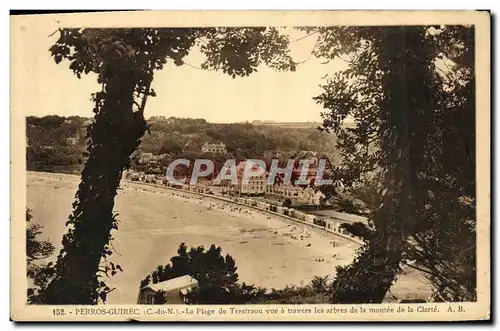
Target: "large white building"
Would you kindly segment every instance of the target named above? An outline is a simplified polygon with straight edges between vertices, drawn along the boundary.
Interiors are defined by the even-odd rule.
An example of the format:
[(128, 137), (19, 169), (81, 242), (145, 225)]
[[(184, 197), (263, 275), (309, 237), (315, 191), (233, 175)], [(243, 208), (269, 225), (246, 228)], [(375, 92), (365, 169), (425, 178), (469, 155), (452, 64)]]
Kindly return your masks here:
[(139, 158), (138, 163), (141, 164), (156, 163), (155, 164), (165, 157), (166, 155), (167, 154), (163, 154), (155, 155), (151, 153), (147, 152), (141, 152), (139, 156)]
[(209, 153), (207, 152), (214, 153), (219, 153), (223, 154), (227, 153), (226, 145), (223, 143), (222, 142), (218, 143), (211, 143), (205, 142), (201, 149), (203, 153)]

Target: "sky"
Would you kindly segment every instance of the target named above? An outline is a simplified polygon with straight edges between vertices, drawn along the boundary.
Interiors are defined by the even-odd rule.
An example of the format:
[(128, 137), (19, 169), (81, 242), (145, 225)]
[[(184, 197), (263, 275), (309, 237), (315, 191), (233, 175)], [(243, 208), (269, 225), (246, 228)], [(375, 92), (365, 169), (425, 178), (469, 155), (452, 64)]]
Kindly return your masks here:
[[(297, 62), (307, 61), (299, 65), (295, 72), (279, 72), (263, 65), (258, 68), (258, 72), (246, 77), (238, 77), (234, 79), (222, 72), (201, 70), (185, 65), (178, 67), (171, 63), (166, 65), (163, 70), (156, 72), (152, 86), (157, 93), (157, 97), (148, 99), (145, 111), (146, 117), (154, 116), (203, 118), (210, 122), (224, 123), (252, 121), (309, 122), (321, 122), (320, 112), (324, 110), (312, 98), (321, 92), (320, 86), (325, 75), (346, 67), (345, 63), (339, 59), (322, 65), (321, 60), (310, 55), (316, 41), (316, 36), (312, 35), (290, 44), (292, 58)], [(19, 52), (15, 55), (20, 57), (24, 67), (23, 95), (31, 97), (23, 103), (25, 114), (39, 116), (54, 114), (65, 116), (77, 115), (88, 117), (93, 116), (90, 94), (100, 90), (95, 75), (91, 74), (78, 79), (68, 67), (70, 62), (64, 61), (57, 65), (52, 59), (48, 50), (57, 38), (59, 33), (49, 36), (56, 30), (55, 26), (46, 25), (37, 27), (24, 27), (22, 40), (18, 40)], [(190, 55), (185, 58), (185, 62), (198, 67), (204, 58), (197, 49), (193, 49)], [(298, 39), (306, 33), (291, 31), (291, 40)]]

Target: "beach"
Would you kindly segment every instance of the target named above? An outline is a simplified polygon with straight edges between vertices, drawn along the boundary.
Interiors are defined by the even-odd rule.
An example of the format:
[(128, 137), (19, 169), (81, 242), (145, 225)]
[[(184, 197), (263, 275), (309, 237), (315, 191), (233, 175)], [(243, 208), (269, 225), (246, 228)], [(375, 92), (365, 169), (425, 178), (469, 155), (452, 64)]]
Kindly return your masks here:
[[(189, 247), (203, 245), (207, 248), (212, 244), (222, 247), (223, 254), (229, 254), (235, 259), (240, 282), (268, 288), (281, 288), (287, 285), (305, 285), (315, 276), (334, 276), (336, 266), (350, 263), (358, 246), (355, 242), (315, 228), (250, 208), (190, 193), (125, 181), (123, 180), (115, 201), (115, 210), (119, 223), (119, 231), (114, 231), (112, 245), (114, 252), (110, 259), (113, 263), (121, 265), (124, 270), (106, 281), (110, 286), (117, 288), (109, 294), (108, 304), (136, 304), (140, 281), (160, 264), (166, 265), (175, 254), (180, 243), (185, 242)], [(61, 238), (66, 231), (65, 223), (71, 212), (72, 203), (80, 180), (79, 176), (29, 172), (27, 182), (27, 207), (32, 210), (34, 221), (44, 226), (42, 238), (50, 240), (59, 251)]]

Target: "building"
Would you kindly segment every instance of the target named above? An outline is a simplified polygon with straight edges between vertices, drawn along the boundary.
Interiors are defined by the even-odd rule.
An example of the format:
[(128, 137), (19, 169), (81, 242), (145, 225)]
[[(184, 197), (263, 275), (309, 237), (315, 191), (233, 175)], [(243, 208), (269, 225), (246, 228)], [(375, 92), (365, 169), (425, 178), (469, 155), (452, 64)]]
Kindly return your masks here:
[(254, 172), (258, 172), (262, 173), (258, 176), (249, 176), (246, 182), (243, 174), (247, 165), (247, 161), (240, 162), (236, 168), (238, 181), (234, 191), (240, 195), (264, 195), (268, 183), (267, 172), (266, 170), (261, 168), (258, 164), (253, 164), (251, 171)]
[(266, 196), (282, 199), (287, 199), (308, 204), (313, 204), (313, 199), (315, 192), (312, 187), (307, 187), (297, 186), (289, 184), (277, 184), (273, 185), (267, 185), (265, 193)]
[[(267, 171), (259, 166), (258, 164), (253, 164), (251, 171), (254, 172), (260, 172), (261, 174), (257, 176), (249, 176), (245, 182), (244, 173), (246, 167), (247, 161), (243, 161), (238, 164), (236, 168), (237, 178), (237, 183), (233, 183), (229, 180), (223, 180), (221, 183), (221, 187), (223, 187), (223, 192), (240, 195), (264, 195), (268, 184)], [(228, 169), (224, 170), (224, 167), (222, 171), (231, 171)]]
[(138, 304), (154, 304), (155, 297), (159, 292), (163, 292), (166, 300), (165, 304), (181, 304), (185, 303), (184, 297), (191, 289), (198, 287), (198, 281), (189, 275), (183, 275), (185, 276), (178, 277), (154, 284), (148, 285), (140, 289), (138, 300)]
[(298, 199), (302, 194), (303, 189), (301, 187), (295, 186), (288, 184), (277, 184), (275, 185), (267, 185), (266, 190), (266, 195), (280, 197), (278, 198), (283, 198)]
[(77, 145), (79, 140), (78, 134), (76, 137), (70, 137), (66, 139), (66, 145), (71, 146)]
[(140, 153), (138, 161), (139, 164), (144, 164), (155, 165), (167, 155), (165, 154), (163, 154), (155, 155), (151, 153), (145, 152), (141, 152), (143, 153)]
[(219, 153), (223, 154), (227, 153), (226, 145), (225, 144), (221, 142), (219, 143), (211, 143), (205, 142), (203, 146), (201, 148), (202, 153)]

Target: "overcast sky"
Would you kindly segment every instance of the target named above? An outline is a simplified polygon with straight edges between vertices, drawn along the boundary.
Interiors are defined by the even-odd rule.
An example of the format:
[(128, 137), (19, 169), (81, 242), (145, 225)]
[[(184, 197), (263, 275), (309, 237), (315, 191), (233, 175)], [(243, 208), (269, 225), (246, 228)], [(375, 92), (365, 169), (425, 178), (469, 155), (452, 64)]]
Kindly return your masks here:
[[(257, 72), (248, 77), (234, 79), (220, 72), (200, 70), (186, 65), (179, 67), (169, 63), (162, 71), (156, 73), (152, 86), (157, 93), (157, 98), (149, 98), (145, 111), (147, 117), (158, 115), (182, 117), (203, 118), (211, 122), (234, 122), (264, 120), (289, 122), (296, 121), (320, 121), (321, 106), (316, 105), (312, 98), (322, 92), (318, 85), (322, 83), (322, 77), (328, 72), (333, 72), (347, 66), (341, 59), (325, 64), (310, 55), (316, 41), (316, 36), (314, 35), (290, 44), (293, 59), (298, 62), (310, 59), (299, 66), (296, 72), (279, 72), (262, 65)], [(56, 27), (45, 26), (24, 30), (23, 49), (18, 56), (22, 57), (26, 76), (30, 79), (23, 83), (24, 94), (31, 99), (25, 103), (25, 115), (43, 116), (47, 114), (92, 116), (92, 104), (89, 99), (92, 92), (100, 91), (94, 75), (84, 76), (79, 80), (68, 68), (69, 62), (63, 62), (58, 65), (51, 58), (48, 50), (58, 36), (58, 32), (50, 38)], [(201, 64), (204, 57), (194, 48), (184, 62), (197, 66)], [(292, 41), (304, 35), (302, 32), (292, 32)]]

